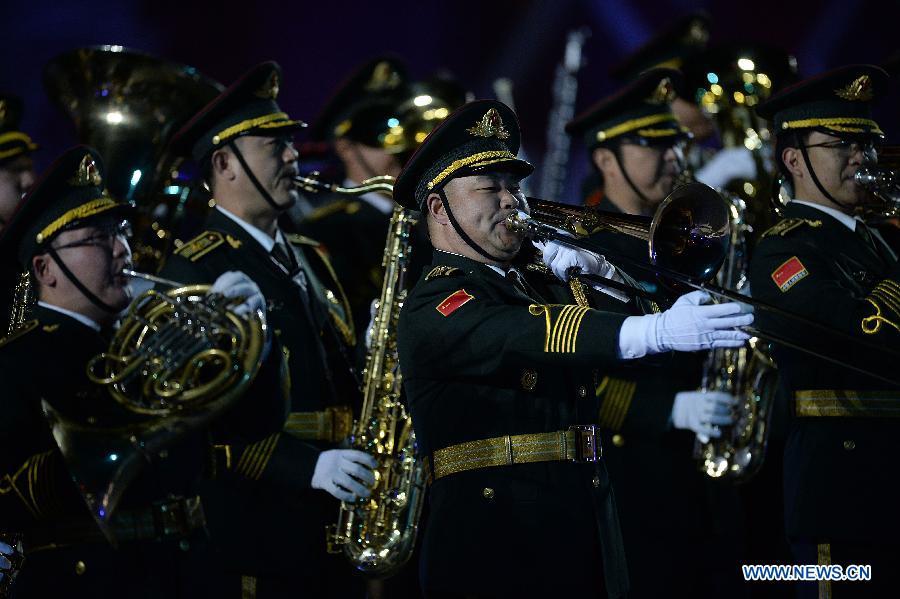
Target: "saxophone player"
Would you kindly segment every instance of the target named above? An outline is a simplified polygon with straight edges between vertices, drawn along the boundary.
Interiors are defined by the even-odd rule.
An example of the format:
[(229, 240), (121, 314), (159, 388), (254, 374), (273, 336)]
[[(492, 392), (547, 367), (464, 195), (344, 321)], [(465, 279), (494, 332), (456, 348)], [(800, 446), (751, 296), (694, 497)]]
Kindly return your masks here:
[[(698, 471), (692, 451), (695, 436), (705, 439), (721, 435), (721, 427), (733, 424), (736, 399), (724, 392), (695, 393), (700, 381), (703, 355), (676, 354), (648, 363), (610, 368), (595, 388), (610, 477), (617, 494), (619, 513), (632, 582), (631, 597), (655, 597), (674, 587), (702, 596), (737, 596), (739, 548), (718, 530), (736, 510), (732, 487), (714, 483)], [(602, 184), (602, 199), (596, 208), (608, 212), (650, 216), (671, 190), (683, 167), (683, 147), (688, 135), (670, 109), (681, 80), (680, 71), (656, 67), (623, 88), (587, 109), (567, 126), (567, 133), (582, 140), (592, 168)], [(594, 237), (610, 250), (609, 259), (615, 263), (617, 255), (647, 264), (647, 243), (631, 237), (601, 232)], [(617, 266), (646, 289), (658, 291), (659, 284), (651, 272), (617, 262)], [(604, 309), (630, 313), (641, 306), (623, 303), (607, 296), (598, 296)], [(659, 559), (661, 553), (669, 556), (663, 565)]]
[[(4, 261), (14, 262), (28, 273), (37, 301), (26, 320), (0, 341), (0, 378), (4, 385), (0, 408), (0, 530), (21, 536), (25, 559), (13, 588), (14, 597), (171, 597), (216, 592), (202, 505), (196, 491), (206, 463), (207, 450), (204, 433), (190, 433), (173, 445), (148, 456), (149, 462), (129, 485), (106, 525), (119, 546), (112, 547), (86, 504), (87, 494), (68, 455), (65, 462), (41, 409), (42, 399), (64, 415), (103, 422), (124, 416), (116, 403), (85, 375), (89, 359), (108, 350), (110, 329), (131, 299), (130, 284), (121, 272), (132, 262), (123, 221), (130, 213), (130, 206), (111, 197), (105, 187), (102, 161), (94, 150), (79, 145), (63, 154), (26, 195), (0, 240)], [(101, 467), (83, 446), (73, 446), (74, 460), (89, 469)], [(115, 462), (120, 456), (111, 453), (105, 461)]]
[[(785, 218), (763, 234), (751, 260), (750, 278), (754, 296), (787, 311), (896, 352), (900, 345), (897, 294), (900, 272), (896, 255), (878, 233), (854, 214), (866, 195), (853, 178), (861, 166), (877, 158), (876, 146), (884, 134), (873, 116), (872, 105), (887, 86), (888, 76), (881, 68), (867, 65), (850, 65), (813, 77), (785, 89), (757, 108), (759, 115), (771, 121), (777, 136), (775, 157), (791, 198), (784, 209)], [(900, 587), (895, 540), (900, 524), (892, 497), (897, 440), (900, 394), (896, 386), (775, 344), (775, 356), (792, 411), (784, 457), (784, 518), (795, 561), (801, 564), (871, 564), (873, 577), (870, 582), (798, 583), (799, 597), (820, 597), (843, 592), (859, 597), (896, 595)], [(871, 373), (896, 373), (896, 363), (871, 349), (855, 348), (851, 340), (831, 338), (773, 315), (765, 315), (762, 325), (807, 348), (826, 345), (846, 362), (867, 365)]]
[(739, 315), (735, 305), (700, 306), (701, 294), (688, 294), (666, 313), (646, 316), (631, 316), (548, 301), (523, 282), (513, 264), (524, 238), (504, 224), (508, 215), (529, 207), (518, 184), (534, 167), (516, 157), (521, 136), (515, 114), (503, 103), (481, 99), (456, 110), (424, 142), (398, 176), (393, 195), (402, 206), (423, 211), (435, 251), (432, 265), (413, 288), (402, 309), (397, 333), (400, 364), (419, 445), (433, 468), (430, 508), (422, 545), (422, 586), (427, 597), (491, 596), (622, 596), (628, 587), (614, 501), (587, 397), (593, 387), (591, 369), (669, 350), (698, 350), (720, 345), (737, 346), (748, 336), (732, 328), (752, 321), (752, 315)]
[(190, 155), (201, 167), (216, 204), (204, 224), (205, 230), (173, 252), (162, 271), (164, 277), (188, 283), (207, 283), (235, 267), (251, 275), (267, 299), (267, 320), (280, 347), (282, 377), (262, 372), (249, 394), (258, 400), (240, 404), (220, 421), (214, 432), (217, 446), (217, 476), (204, 496), (212, 533), (221, 549), (221, 563), (232, 592), (260, 598), (295, 596), (299, 589), (324, 597), (362, 595), (362, 583), (341, 556), (326, 553), (324, 529), (338, 514), (338, 500), (351, 502), (370, 495), (375, 460), (364, 452), (336, 447), (350, 431), (352, 416), (348, 403), (358, 392), (349, 375), (350, 350), (355, 340), (350, 312), (339, 283), (315, 240), (282, 232), (278, 220), (296, 200), (297, 155), (292, 135), (305, 124), (289, 117), (277, 104), (282, 72), (276, 62), (258, 64), (205, 107), (172, 140), (174, 151)]

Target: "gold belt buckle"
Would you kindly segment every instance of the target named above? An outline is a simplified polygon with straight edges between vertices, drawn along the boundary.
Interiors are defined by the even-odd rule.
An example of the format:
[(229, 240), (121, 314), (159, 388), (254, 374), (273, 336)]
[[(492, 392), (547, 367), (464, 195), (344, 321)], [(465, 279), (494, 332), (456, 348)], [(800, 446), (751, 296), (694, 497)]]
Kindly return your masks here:
[(575, 456), (571, 461), (580, 463), (589, 462), (598, 462), (602, 456), (602, 449), (597, 425), (571, 425), (568, 430), (573, 432), (575, 437)]

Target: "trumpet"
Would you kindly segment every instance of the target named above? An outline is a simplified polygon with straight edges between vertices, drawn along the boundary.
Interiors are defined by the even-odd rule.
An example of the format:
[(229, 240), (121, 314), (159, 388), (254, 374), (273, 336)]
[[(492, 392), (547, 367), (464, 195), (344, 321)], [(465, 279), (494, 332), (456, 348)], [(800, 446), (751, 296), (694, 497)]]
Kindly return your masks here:
[(892, 218), (900, 216), (900, 178), (895, 170), (876, 166), (862, 166), (854, 176), (856, 184), (872, 194), (881, 204), (874, 212), (885, 218)]

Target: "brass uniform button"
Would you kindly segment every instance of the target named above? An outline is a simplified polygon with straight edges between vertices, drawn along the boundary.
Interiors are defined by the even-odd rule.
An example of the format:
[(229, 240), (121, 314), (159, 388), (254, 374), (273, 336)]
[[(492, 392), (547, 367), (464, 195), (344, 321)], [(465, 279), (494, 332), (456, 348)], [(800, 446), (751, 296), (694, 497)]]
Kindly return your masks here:
[(182, 539), (179, 543), (179, 548), (183, 551), (187, 552), (190, 548), (190, 544), (188, 540), (186, 539)]
[(600, 485), (600, 480), (598, 475), (594, 475), (593, 480), (592, 478), (592, 483), (595, 488), (598, 488)]
[(580, 398), (585, 398), (587, 395), (587, 391), (586, 387), (582, 385), (578, 389), (577, 393)]
[(86, 571), (86, 564), (82, 561), (80, 560), (76, 562), (75, 567), (75, 571), (76, 575), (83, 575)]
[(535, 388), (537, 381), (537, 373), (533, 370), (528, 369), (523, 372), (521, 379), (521, 385), (523, 389), (527, 391), (531, 391)]
[(495, 495), (495, 493), (494, 489), (489, 487), (485, 487), (483, 490), (483, 494), (484, 498), (489, 499), (493, 499)]
[(612, 442), (614, 446), (619, 447), (623, 447), (625, 443), (624, 437), (622, 435), (618, 434), (614, 434), (612, 437)]
[(855, 441), (851, 440), (845, 440), (843, 443), (843, 447), (844, 449), (849, 451), (854, 450), (856, 446)]

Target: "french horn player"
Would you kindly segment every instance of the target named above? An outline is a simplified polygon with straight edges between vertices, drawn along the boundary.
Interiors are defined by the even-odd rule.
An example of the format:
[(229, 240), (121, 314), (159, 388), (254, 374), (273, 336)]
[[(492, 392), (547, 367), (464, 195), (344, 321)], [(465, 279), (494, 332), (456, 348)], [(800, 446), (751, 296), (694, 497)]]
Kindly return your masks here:
[[(15, 584), (15, 597), (181, 596), (216, 587), (198, 484), (205, 471), (208, 454), (205, 426), (238, 398), (261, 364), (267, 347), (262, 295), (246, 276), (233, 272), (209, 287), (143, 295), (129, 308), (132, 299), (127, 271), (131, 257), (127, 239), (129, 206), (108, 195), (100, 156), (88, 146), (78, 146), (62, 154), (25, 197), (0, 241), (4, 256), (25, 271), (17, 299), (26, 303), (17, 307), (9, 334), (0, 341), (0, 370), (4, 384), (0, 424), (0, 513), (4, 537), (19, 559), (3, 558), (14, 565), (25, 553)], [(127, 331), (136, 332), (130, 350), (114, 341)], [(121, 327), (111, 342), (115, 323), (127, 308)], [(205, 395), (194, 392), (218, 384), (216, 393)], [(193, 325), (177, 315), (189, 314)], [(180, 574), (191, 567), (191, 577)], [(4, 569), (6, 583), (12, 574)]]

